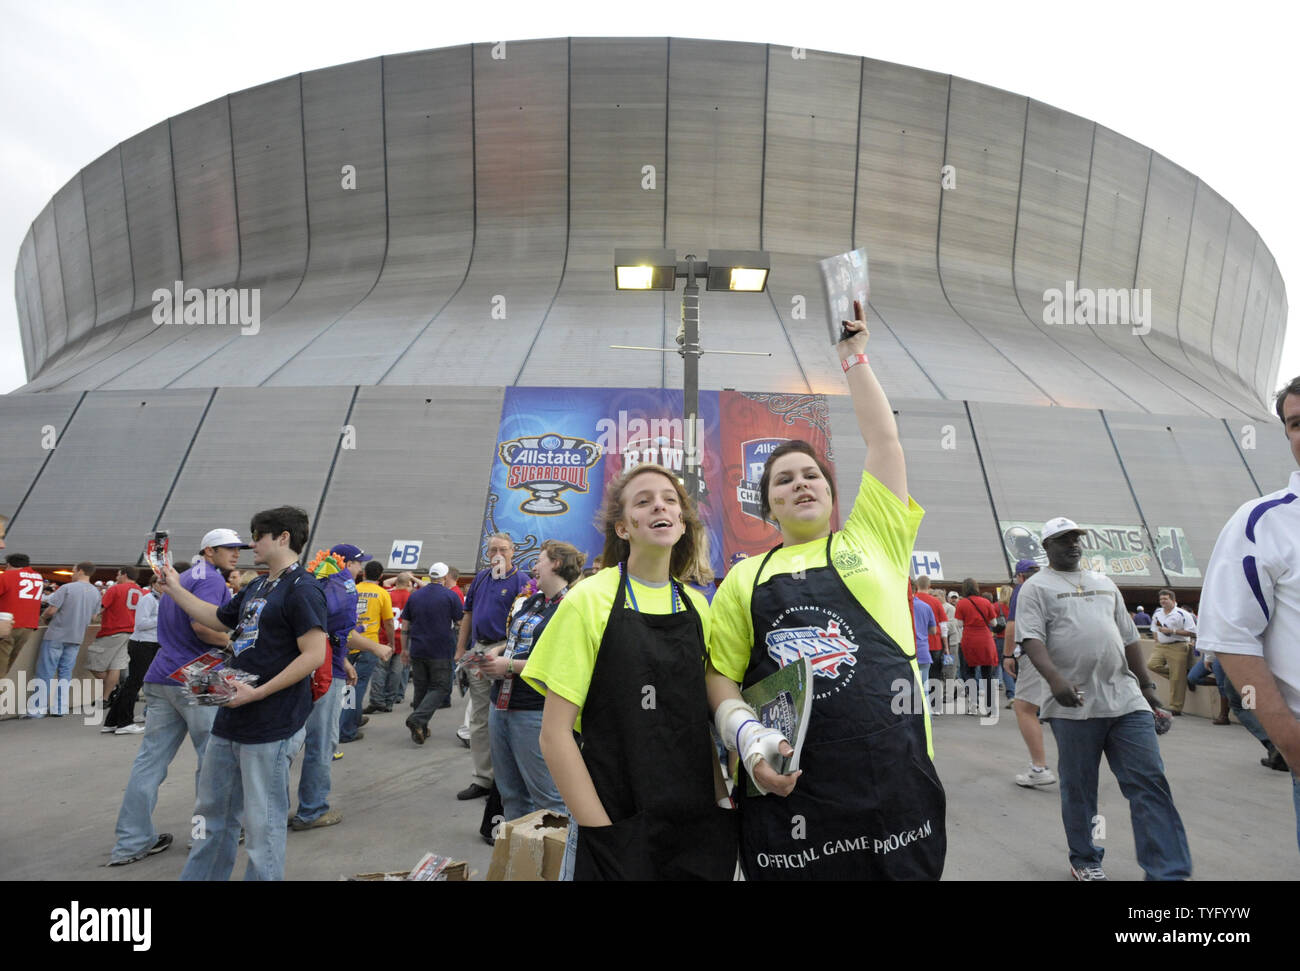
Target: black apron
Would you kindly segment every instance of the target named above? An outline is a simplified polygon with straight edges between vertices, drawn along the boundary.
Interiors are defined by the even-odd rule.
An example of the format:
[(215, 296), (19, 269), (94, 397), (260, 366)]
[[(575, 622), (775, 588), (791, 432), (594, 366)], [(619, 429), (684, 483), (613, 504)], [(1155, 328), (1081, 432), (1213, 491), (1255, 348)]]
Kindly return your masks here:
[(623, 570), (593, 671), (582, 719), (582, 755), (597, 793), (613, 825), (605, 827), (579, 827), (574, 867), (574, 880), (732, 880), (735, 870), (737, 849), (736, 812), (718, 807), (714, 784), (716, 752), (709, 729), (711, 721), (704, 680), (705, 651), (700, 617), (679, 583), (671, 581), (686, 610), (668, 615), (646, 614), (624, 607), (627, 572)]
[[(743, 686), (747, 688), (802, 654), (812, 661), (814, 705), (799, 765), (803, 772), (790, 796), (747, 796), (744, 772), (735, 794), (741, 810), (741, 861), (748, 880), (831, 879), (939, 879), (946, 852), (945, 795), (927, 751), (924, 712), (896, 714), (892, 709), (898, 679), (905, 681), (909, 709), (917, 707), (910, 659), (849, 591), (832, 563), (829, 535), (826, 566), (804, 570), (800, 579), (788, 573), (757, 583), (774, 550), (768, 552), (756, 576), (750, 607), (755, 640)], [(781, 664), (769, 653), (766, 635), (779, 629), (784, 636), (772, 639)]]

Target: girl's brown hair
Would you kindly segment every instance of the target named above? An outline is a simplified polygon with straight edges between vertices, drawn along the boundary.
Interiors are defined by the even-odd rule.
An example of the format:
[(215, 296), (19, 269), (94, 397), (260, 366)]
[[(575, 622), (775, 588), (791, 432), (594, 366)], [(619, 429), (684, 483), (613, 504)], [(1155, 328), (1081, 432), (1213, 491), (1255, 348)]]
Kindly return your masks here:
[(601, 558), (606, 567), (627, 561), (630, 550), (630, 543), (617, 535), (615, 526), (623, 517), (623, 499), (627, 484), (637, 475), (647, 472), (658, 473), (671, 483), (677, 495), (686, 531), (672, 548), (669, 571), (671, 576), (680, 578), (696, 562), (698, 550), (705, 548), (705, 533), (695, 505), (676, 476), (664, 466), (644, 462), (624, 472), (607, 485), (601, 508), (596, 521), (596, 527), (604, 532), (605, 543)]

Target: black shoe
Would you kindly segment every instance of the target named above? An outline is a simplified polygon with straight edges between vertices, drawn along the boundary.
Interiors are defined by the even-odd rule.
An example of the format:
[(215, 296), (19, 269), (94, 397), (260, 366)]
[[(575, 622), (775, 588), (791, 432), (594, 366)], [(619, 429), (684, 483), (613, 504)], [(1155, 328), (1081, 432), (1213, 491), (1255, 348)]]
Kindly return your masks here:
[(340, 744), (345, 744), (364, 739), (364, 733), (359, 731), (351, 739), (340, 738), (339, 740)]
[(482, 841), (490, 846), (495, 846), (495, 841), (492, 837), (488, 836), (482, 836), (480, 833)]
[(457, 800), (464, 801), (485, 797), (489, 794), (490, 790), (476, 783), (471, 783), (467, 788), (457, 793)]
[(148, 856), (164, 852), (173, 844), (173, 834), (163, 833), (158, 838), (152, 847), (131, 857), (117, 860), (110, 860), (105, 866), (110, 867), (117, 867), (131, 864), (139, 861)]
[(370, 720), (368, 716), (363, 716), (359, 722), (359, 726), (365, 726)]
[(363, 710), (363, 715), (369, 715), (382, 710), (382, 709), (373, 704), (371, 704), (366, 706)]
[(416, 722), (408, 718), (405, 723), (410, 733), (412, 741), (419, 745), (423, 745), (426, 737), (425, 730), (420, 727)]
[(1285, 760), (1281, 754), (1272, 743), (1268, 743), (1268, 756), (1260, 760), (1260, 764), (1268, 768), (1280, 771), (1289, 771), (1289, 767)]

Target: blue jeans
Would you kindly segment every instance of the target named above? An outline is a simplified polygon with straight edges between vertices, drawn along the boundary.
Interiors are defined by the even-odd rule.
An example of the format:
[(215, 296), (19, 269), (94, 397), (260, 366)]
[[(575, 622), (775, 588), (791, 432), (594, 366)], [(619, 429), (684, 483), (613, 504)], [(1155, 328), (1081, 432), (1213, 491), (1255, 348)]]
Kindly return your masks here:
[(117, 820), (111, 861), (131, 858), (152, 847), (158, 838), (152, 819), (160, 785), (166, 779), (170, 763), (188, 734), (196, 752), (198, 764), (195, 776), (196, 801), (204, 754), (218, 708), (187, 704), (180, 685), (174, 687), (145, 682), (142, 689), (146, 704), (146, 724), (140, 747), (133, 764)]
[(404, 693), (405, 683), (401, 679), (401, 673), (406, 667), (401, 655), (393, 654), (387, 662), (377, 661), (372, 674), (370, 694), (370, 704), (378, 708), (390, 709), (401, 700)]
[(313, 821), (328, 812), (333, 756), (338, 744), (340, 717), (345, 681), (335, 678), (326, 693), (315, 701), (305, 726), (304, 756), (299, 787), (297, 817), (306, 822)]
[(1008, 699), (1014, 699), (1015, 695), (1015, 679), (1008, 674), (1000, 659), (998, 666), (999, 674), (1007, 694)]
[(1300, 777), (1293, 775), (1293, 800), (1297, 816), (1297, 840), (1299, 846), (1300, 844)]
[(1231, 710), (1248, 732), (1267, 748), (1271, 744), (1267, 734), (1254, 711), (1244, 708), (1241, 697), (1225, 673), (1217, 657), (1213, 663), (1213, 671), (1217, 681), (1220, 694), (1227, 699)]
[(357, 672), (357, 682), (350, 699), (345, 696), (343, 703), (339, 735), (340, 741), (350, 741), (354, 739), (359, 729), (366, 691), (378, 659), (376, 655), (363, 650), (353, 662)]
[(180, 878), (184, 881), (227, 881), (233, 872), (242, 820), (249, 860), (244, 880), (283, 880), (284, 873), (291, 760), (304, 743), (306, 726), (287, 739), (259, 744), (244, 744), (213, 736), (209, 739), (201, 772), (194, 844)]
[[(36, 679), (45, 684), (46, 696), (45, 703), (49, 705), (49, 713), (59, 715), (68, 715), (68, 682), (71, 677), (80, 648), (80, 642), (63, 642), (47, 639), (42, 642), (39, 652), (35, 674)], [(38, 705), (32, 705), (28, 713), (33, 717), (43, 717), (46, 710)]]
[(1187, 681), (1190, 687), (1204, 686), (1207, 682), (1204, 680), (1212, 673), (1212, 669), (1205, 662), (1203, 653), (1189, 670), (1187, 676)]
[(396, 689), (392, 689), (391, 680), (390, 683), (390, 696), (394, 705), (398, 704), (404, 700), (407, 688), (412, 676), (412, 667), (410, 663), (403, 662), (399, 664), (397, 673), (398, 681)]
[(489, 711), (489, 726), (494, 778), (502, 800), (504, 820), (511, 821), (541, 809), (567, 814), (567, 808), (555, 785), (540, 750), (539, 737), (542, 719), (542, 710), (499, 710), (493, 705)]
[(1073, 720), (1056, 717), (1048, 719), (1057, 743), (1062, 815), (1072, 866), (1100, 865), (1105, 851), (1093, 844), (1092, 833), (1097, 814), (1098, 773), (1103, 752), (1124, 796), (1128, 800), (1138, 862), (1150, 880), (1177, 880), (1190, 878), (1192, 865), (1182, 821), (1175, 807), (1159, 750), (1151, 712), (1146, 709), (1117, 717)]

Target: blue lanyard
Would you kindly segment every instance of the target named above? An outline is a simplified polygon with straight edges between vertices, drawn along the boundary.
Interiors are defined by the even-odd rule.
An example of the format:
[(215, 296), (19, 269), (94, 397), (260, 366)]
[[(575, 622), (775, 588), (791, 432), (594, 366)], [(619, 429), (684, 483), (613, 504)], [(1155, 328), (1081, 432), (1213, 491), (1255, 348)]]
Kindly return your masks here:
[[(630, 576), (626, 576), (625, 590), (627, 600), (634, 611), (640, 612), (632, 586), (632, 580)], [(669, 582), (672, 600), (672, 614), (679, 612), (679, 608), (683, 610), (679, 597), (677, 588), (670, 578)], [(625, 564), (619, 563), (620, 575), (625, 575)]]

